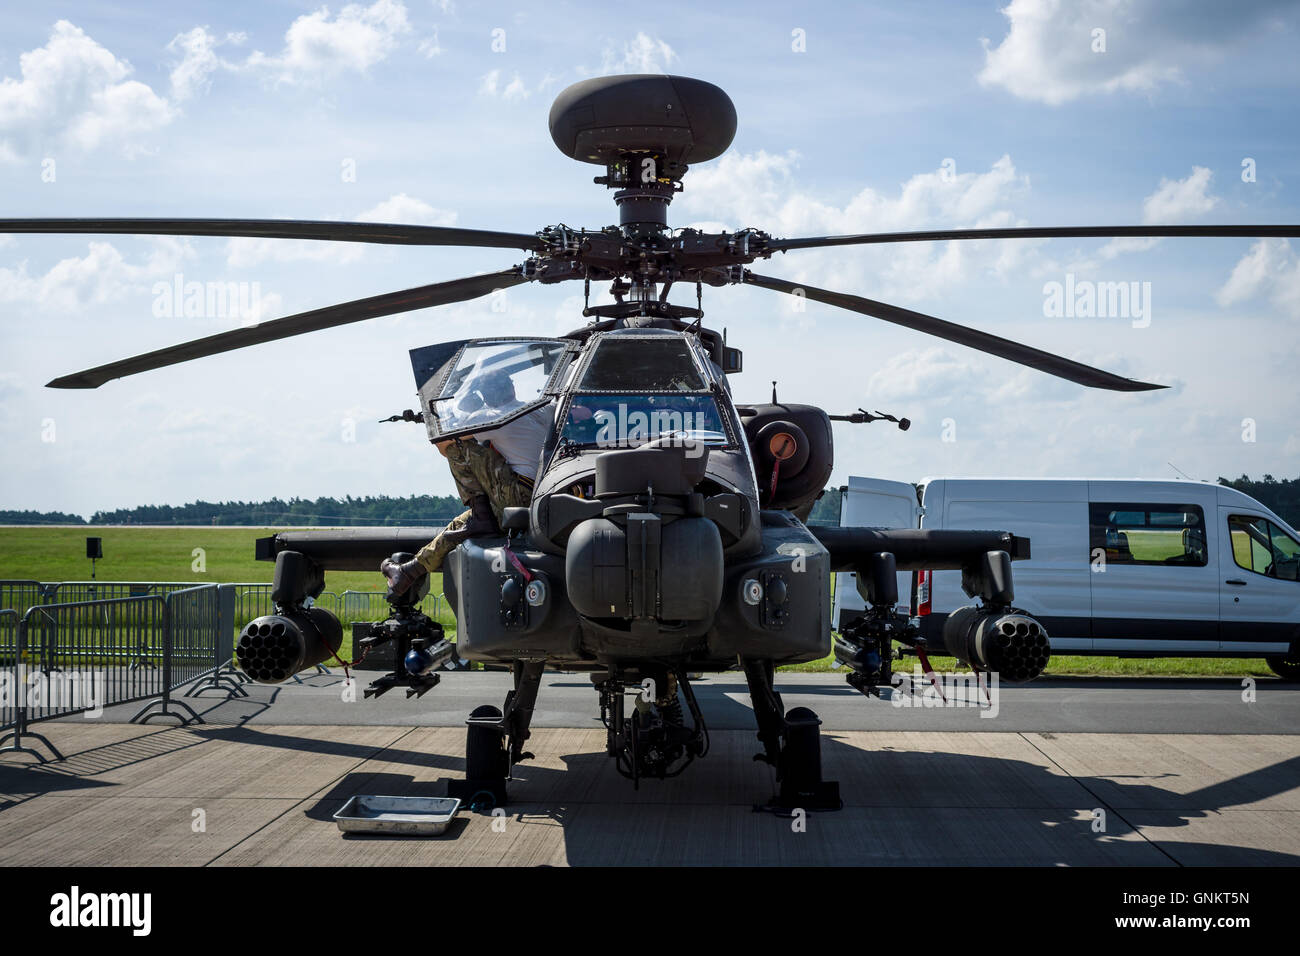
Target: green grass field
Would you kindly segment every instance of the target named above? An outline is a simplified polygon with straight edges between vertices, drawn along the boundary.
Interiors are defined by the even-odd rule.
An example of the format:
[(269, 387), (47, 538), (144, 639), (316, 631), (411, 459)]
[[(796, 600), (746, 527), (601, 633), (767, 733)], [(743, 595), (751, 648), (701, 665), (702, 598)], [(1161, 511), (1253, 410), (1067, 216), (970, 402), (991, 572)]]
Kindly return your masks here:
[[(103, 581), (142, 581), (214, 583), (271, 582), (275, 564), (254, 560), (254, 540), (284, 529), (229, 528), (81, 527), (0, 527), (0, 580), (31, 579), (48, 582), (91, 580), (91, 561), (85, 557), (85, 537), (102, 536), (104, 559), (96, 561), (96, 579)], [(384, 591), (385, 583), (377, 569), (373, 572), (327, 572), (326, 589), (340, 593), (345, 590)], [(441, 593), (441, 576), (436, 574), (431, 584), (432, 593)], [(203, 570), (197, 570), (195, 549), (202, 549)]]
[[(85, 557), (85, 537), (102, 537), (104, 558), (95, 562), (97, 581), (228, 583), (271, 583), (275, 563), (255, 561), (255, 540), (282, 529), (228, 528), (100, 527), (4, 527), (0, 529), (0, 580), (35, 580), (43, 582), (91, 580), (90, 560)], [(376, 572), (326, 572), (326, 590), (341, 594), (346, 590), (383, 593), (386, 581)], [(350, 618), (345, 622), (344, 641), (340, 651), (344, 659), (351, 660)], [(449, 637), (454, 637), (454, 619), (446, 612), (438, 615)], [(430, 594), (441, 594), (441, 575), (432, 575)], [(194, 549), (202, 549), (202, 564)]]
[[(0, 580), (74, 581), (90, 579), (90, 561), (84, 557), (86, 536), (102, 536), (105, 559), (96, 562), (96, 578), (101, 581), (192, 581), (199, 583), (271, 582), (274, 564), (254, 560), (254, 540), (284, 529), (125, 527), (0, 527)], [(1273, 673), (1262, 659), (1134, 658), (1079, 656), (1052, 656), (1048, 675), (1148, 676), (1268, 676)], [(384, 578), (377, 572), (326, 572), (326, 589), (340, 594), (346, 590), (383, 592)], [(832, 658), (786, 668), (797, 671), (829, 671)], [(933, 665), (941, 670), (953, 670), (952, 658), (931, 657)], [(433, 575), (431, 594), (442, 593), (441, 575)], [(196, 570), (195, 548), (203, 550), (204, 570)], [(450, 634), (454, 629), (452, 617), (439, 614)], [(910, 671), (913, 661), (908, 658), (898, 665)], [(350, 650), (350, 636), (345, 639), (344, 653)]]
[[(1152, 677), (1210, 676), (1223, 677), (1276, 677), (1263, 659), (1163, 658), (1126, 658), (1101, 656), (1053, 655), (1043, 676)], [(931, 666), (938, 672), (967, 671), (953, 657), (930, 655)], [(802, 672), (829, 672), (834, 658), (830, 656), (820, 660), (781, 669)], [(919, 661), (913, 656), (894, 662), (894, 670), (910, 673)]]

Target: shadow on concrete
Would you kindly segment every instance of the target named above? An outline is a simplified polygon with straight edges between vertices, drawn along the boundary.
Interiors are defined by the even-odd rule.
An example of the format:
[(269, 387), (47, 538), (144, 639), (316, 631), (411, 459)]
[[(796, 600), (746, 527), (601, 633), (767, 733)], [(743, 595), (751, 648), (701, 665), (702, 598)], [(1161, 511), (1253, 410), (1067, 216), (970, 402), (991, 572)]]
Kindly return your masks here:
[[(1246, 847), (1142, 838), (1118, 845), (1116, 833), (1185, 827), (1231, 808), (1251, 805), (1294, 789), (1300, 777), (1300, 756), (1183, 794), (1152, 782), (1179, 776), (1166, 773), (1150, 777), (1076, 777), (1053, 771), (1039, 762), (977, 755), (885, 749), (867, 752), (824, 732), (821, 750), (825, 777), (839, 780), (848, 809), (823, 815), (828, 820), (847, 819), (859, 838), (881, 820), (881, 834), (912, 828), (919, 837), (943, 841), (964, 823), (1009, 814), (1041, 841), (1048, 831), (1057, 835), (1022, 852), (1007, 844), (1015, 835), (995, 834), (987, 838), (1002, 841), (994, 854), (976, 841), (955, 851), (951, 863), (1033, 865), (1081, 862), (1096, 865), (1183, 865), (1296, 866), (1300, 859), (1295, 853)], [(752, 806), (767, 801), (773, 784), (770, 768), (749, 762), (759, 743), (750, 735), (731, 731), (728, 742), (672, 780), (643, 780), (638, 791), (618, 775), (604, 752), (563, 755), (564, 771), (526, 763), (517, 766), (507, 811), (512, 820), (549, 819), (562, 824), (569, 863), (586, 864), (681, 862), (671, 839), (649, 847), (646, 856), (629, 862), (619, 834), (643, 828), (649, 816), (684, 818), (721, 803), (728, 817), (752, 817)], [(243, 728), (196, 732), (250, 744), (353, 756), (463, 775), (463, 756), (322, 741)], [(445, 796), (449, 778), (417, 780), (413, 774), (359, 770), (343, 777), (302, 812), (310, 819), (327, 822), (346, 798), (359, 792), (419, 796)], [(832, 846), (829, 858), (809, 862), (914, 864), (934, 861), (901, 845), (893, 857), (857, 859)], [(779, 835), (789, 830), (789, 821), (759, 814), (759, 831)], [(725, 705), (750, 714), (747, 706), (721, 694), (706, 710), (706, 718)], [(1103, 809), (1111, 822), (1105, 831), (1093, 833), (1089, 813)], [(704, 788), (714, 797), (701, 801)]]
[(0, 811), (37, 797), (52, 793), (95, 789), (117, 786), (111, 782), (95, 780), (96, 776), (162, 756), (199, 746), (207, 741), (193, 736), (183, 728), (169, 728), (71, 754), (61, 761), (41, 764), (0, 763)]

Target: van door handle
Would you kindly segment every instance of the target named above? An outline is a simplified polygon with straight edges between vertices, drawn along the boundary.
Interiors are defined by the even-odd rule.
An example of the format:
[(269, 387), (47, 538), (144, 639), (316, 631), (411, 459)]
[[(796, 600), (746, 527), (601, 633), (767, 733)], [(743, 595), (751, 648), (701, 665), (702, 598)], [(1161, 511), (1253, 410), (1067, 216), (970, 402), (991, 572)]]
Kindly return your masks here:
[(1246, 586), (1246, 581), (1239, 579), (1228, 579), (1224, 582), (1229, 585), (1240, 586)]

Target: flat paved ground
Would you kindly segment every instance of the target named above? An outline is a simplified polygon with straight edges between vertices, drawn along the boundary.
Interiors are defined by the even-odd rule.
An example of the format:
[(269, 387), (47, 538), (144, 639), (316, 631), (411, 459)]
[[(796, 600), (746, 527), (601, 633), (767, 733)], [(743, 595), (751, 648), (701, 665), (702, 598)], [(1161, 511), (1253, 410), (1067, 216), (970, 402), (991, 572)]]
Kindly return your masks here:
[(463, 812), (443, 837), (427, 839), (343, 836), (330, 817), (352, 793), (436, 795), (463, 772), (464, 716), (473, 704), (502, 699), (507, 678), (496, 674), (454, 674), (418, 703), (393, 694), (379, 701), (342, 703), (335, 675), (277, 689), (254, 688), (248, 701), (198, 703), (208, 722), (181, 728), (79, 718), (36, 724), (68, 758), (39, 766), (28, 755), (0, 755), (0, 865), (499, 864), (525, 865), (640, 864), (1298, 865), (1300, 853), (1300, 690), (1261, 680), (1251, 704), (1236, 681), (1062, 681), (1001, 691), (997, 718), (981, 718), (976, 708), (905, 708), (847, 693), (836, 675), (793, 675), (780, 681), (786, 706), (810, 705), (825, 718), (822, 746), (825, 776), (840, 782), (846, 806), (838, 813), (808, 814), (804, 833), (787, 820), (751, 809), (775, 791), (771, 769), (750, 759), (756, 748), (744, 684), (726, 676), (697, 685), (712, 730), (712, 751), (675, 780), (644, 782), (636, 792), (604, 755), (604, 733), (593, 719), (594, 695), (584, 675), (554, 675), (542, 690), (530, 761), (517, 767), (505, 818)]
[[(896, 699), (869, 700), (847, 685), (842, 674), (780, 673), (776, 684), (787, 709), (800, 705), (815, 710), (828, 730), (939, 730), (1128, 733), (1300, 733), (1300, 685), (1264, 678), (1253, 683), (1254, 702), (1246, 702), (1241, 680), (1214, 678), (1090, 678), (1041, 680), (1018, 686), (1002, 684), (996, 688), (995, 707), (975, 706), (981, 698), (974, 687), (949, 688), (945, 695), (954, 706), (926, 706), (922, 697), (903, 694)], [(501, 705), (513, 682), (505, 672), (441, 672), (442, 682), (419, 700), (407, 700), (401, 690), (367, 701), (359, 690), (346, 701), (341, 671), (278, 685), (243, 684), (249, 697), (227, 700), (224, 693), (206, 691), (198, 698), (182, 698), (210, 722), (226, 723), (462, 727), (466, 716), (481, 703)], [(587, 674), (546, 674), (539, 695), (533, 726), (549, 728), (600, 728), (597, 696)], [(754, 730), (754, 721), (746, 683), (740, 674), (721, 674), (692, 682), (710, 729)], [(107, 709), (103, 719), (124, 722), (141, 709), (138, 703)], [(364, 688), (378, 673), (361, 670), (356, 687)]]

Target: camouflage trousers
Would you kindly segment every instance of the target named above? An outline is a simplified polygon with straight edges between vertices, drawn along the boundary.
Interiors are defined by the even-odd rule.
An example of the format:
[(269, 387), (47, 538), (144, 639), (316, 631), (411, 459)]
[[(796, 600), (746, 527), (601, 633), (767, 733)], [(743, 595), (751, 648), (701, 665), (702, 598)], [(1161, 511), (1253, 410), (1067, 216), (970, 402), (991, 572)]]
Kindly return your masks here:
[[(502, 455), (488, 445), (471, 439), (454, 442), (447, 450), (447, 459), (462, 502), (467, 503), (476, 495), (486, 495), (499, 524), (501, 520), (506, 507), (527, 507), (531, 502), (533, 482), (513, 471)], [(446, 533), (464, 528), (472, 512), (465, 511), (450, 522), (441, 534), (417, 553), (416, 560), (429, 572), (439, 571), (446, 555), (454, 549), (458, 542), (447, 540)]]

